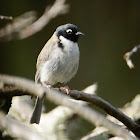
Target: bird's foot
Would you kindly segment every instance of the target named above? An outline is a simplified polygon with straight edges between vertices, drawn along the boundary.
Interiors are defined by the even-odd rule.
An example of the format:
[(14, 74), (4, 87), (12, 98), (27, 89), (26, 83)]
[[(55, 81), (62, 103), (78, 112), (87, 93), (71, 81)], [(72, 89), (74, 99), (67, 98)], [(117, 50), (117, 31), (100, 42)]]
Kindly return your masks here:
[(46, 83), (43, 83), (43, 86), (48, 89), (52, 88), (50, 87), (52, 86)]
[(70, 96), (70, 90), (69, 86), (61, 84), (61, 85), (60, 89), (66, 92), (68, 96), (69, 94)]

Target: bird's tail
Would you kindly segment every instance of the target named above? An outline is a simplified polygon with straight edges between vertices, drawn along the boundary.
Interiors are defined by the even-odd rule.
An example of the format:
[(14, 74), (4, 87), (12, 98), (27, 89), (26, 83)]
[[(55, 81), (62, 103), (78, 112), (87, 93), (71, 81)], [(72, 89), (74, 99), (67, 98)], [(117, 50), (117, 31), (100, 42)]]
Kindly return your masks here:
[(41, 98), (41, 100), (38, 96), (37, 98), (33, 112), (32, 116), (31, 117), (30, 123), (33, 124), (34, 123), (39, 124), (42, 110), (43, 103), (44, 101), (44, 97)]

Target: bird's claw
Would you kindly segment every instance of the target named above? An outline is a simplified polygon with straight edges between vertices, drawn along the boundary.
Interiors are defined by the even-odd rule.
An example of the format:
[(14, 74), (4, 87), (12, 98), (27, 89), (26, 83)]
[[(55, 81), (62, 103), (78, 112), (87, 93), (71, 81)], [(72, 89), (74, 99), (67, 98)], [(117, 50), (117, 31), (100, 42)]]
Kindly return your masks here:
[(70, 88), (66, 85), (64, 85), (59, 88), (67, 93), (67, 95), (70, 95)]

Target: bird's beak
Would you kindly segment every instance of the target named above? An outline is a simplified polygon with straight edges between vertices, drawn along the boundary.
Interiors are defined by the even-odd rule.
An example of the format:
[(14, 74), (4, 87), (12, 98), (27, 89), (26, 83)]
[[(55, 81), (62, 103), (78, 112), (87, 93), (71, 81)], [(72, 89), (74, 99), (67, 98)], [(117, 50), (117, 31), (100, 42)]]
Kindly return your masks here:
[(79, 35), (77, 36), (81, 35), (85, 35), (81, 32), (79, 31), (74, 35)]

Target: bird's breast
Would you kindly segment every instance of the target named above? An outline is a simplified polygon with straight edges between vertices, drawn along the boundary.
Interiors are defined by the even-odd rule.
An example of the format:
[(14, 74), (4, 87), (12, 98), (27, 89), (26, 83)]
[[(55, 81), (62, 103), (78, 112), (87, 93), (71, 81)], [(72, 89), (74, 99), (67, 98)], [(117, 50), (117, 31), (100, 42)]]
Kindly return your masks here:
[(76, 73), (78, 69), (79, 63), (79, 49), (78, 44), (68, 40), (62, 37), (61, 40), (61, 42), (64, 47), (62, 48), (58, 46), (58, 44), (55, 45), (53, 49), (53, 51), (51, 55), (49, 60), (46, 62), (45, 63), (42, 70), (42, 78), (43, 80), (51, 85), (54, 85), (58, 83), (67, 83)]

